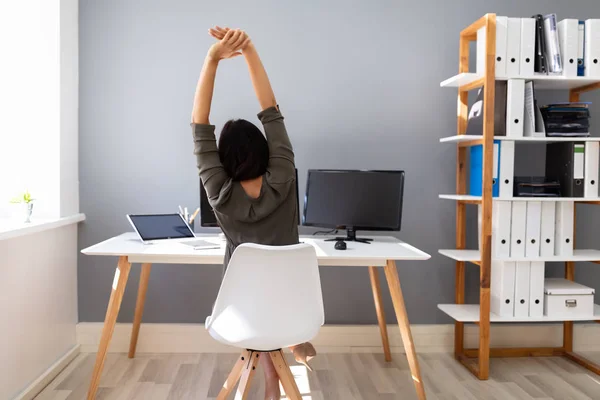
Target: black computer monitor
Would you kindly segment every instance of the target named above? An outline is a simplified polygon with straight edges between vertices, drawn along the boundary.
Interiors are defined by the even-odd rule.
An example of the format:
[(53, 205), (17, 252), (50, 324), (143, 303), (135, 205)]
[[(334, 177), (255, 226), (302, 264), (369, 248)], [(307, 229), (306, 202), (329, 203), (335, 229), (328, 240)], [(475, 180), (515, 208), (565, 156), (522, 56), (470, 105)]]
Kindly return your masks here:
[[(207, 194), (201, 180), (199, 180), (200, 192), (200, 225), (203, 227), (218, 227), (218, 223), (216, 217), (212, 208), (209, 203)], [(297, 204), (298, 220), (298, 224), (301, 224), (300, 218), (298, 182), (298, 171), (296, 168), (295, 172), (296, 176), (296, 196)]]
[(371, 239), (356, 239), (356, 230), (385, 231), (400, 231), (401, 225), (404, 178), (404, 171), (368, 171), (346, 170), (309, 170), (304, 204), (303, 225), (347, 230), (347, 237), (330, 240), (349, 240), (367, 242)]

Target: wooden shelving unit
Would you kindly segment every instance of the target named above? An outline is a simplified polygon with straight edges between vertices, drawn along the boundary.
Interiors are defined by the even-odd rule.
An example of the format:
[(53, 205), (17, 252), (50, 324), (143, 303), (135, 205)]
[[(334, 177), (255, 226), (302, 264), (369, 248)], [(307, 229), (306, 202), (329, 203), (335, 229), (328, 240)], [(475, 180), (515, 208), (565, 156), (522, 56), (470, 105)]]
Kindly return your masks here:
[[(500, 317), (490, 312), (492, 205), (498, 199), (492, 197), (493, 157), (493, 143), (494, 139), (524, 142), (541, 142), (585, 140), (600, 141), (600, 138), (518, 138), (494, 137), (494, 127), (496, 14), (487, 14), (461, 32), (459, 48), (459, 74), (441, 83), (442, 87), (458, 87), (457, 134), (439, 141), (457, 144), (456, 195), (443, 195), (439, 197), (456, 201), (456, 250), (440, 250), (441, 254), (456, 260), (456, 285), (455, 304), (438, 305), (440, 309), (455, 319), (455, 358), (482, 381), (489, 378), (489, 358), (494, 357), (563, 356), (600, 375), (600, 366), (578, 355), (573, 352), (573, 321), (560, 320), (563, 324), (563, 346), (555, 348), (490, 348), (490, 322), (539, 322), (558, 321), (551, 318), (530, 318)], [(559, 90), (570, 90), (569, 102), (579, 101), (580, 94), (600, 88), (600, 79), (592, 79), (585, 77), (537, 76), (513, 78), (534, 80), (536, 89)], [(466, 166), (467, 146), (483, 145), (483, 187), (482, 196), (469, 196), (466, 189), (467, 175)], [(484, 120), (482, 136), (466, 136), (469, 91), (482, 87), (484, 95)], [(466, 250), (466, 208), (467, 204), (480, 204), (482, 215), (480, 250)], [(469, 47), (471, 42), (476, 41), (478, 29), (486, 27), (485, 73), (481, 75), (469, 73)], [(478, 264), (480, 271), (480, 288), (479, 305), (465, 305), (465, 267), (466, 263)], [(572, 257), (549, 257), (539, 260), (552, 261), (565, 261), (565, 278), (571, 280), (575, 279), (575, 262), (582, 261), (600, 262), (600, 250), (575, 250)], [(479, 324), (479, 348), (467, 350), (464, 345), (464, 322)], [(552, 200), (580, 202), (591, 204), (600, 204), (600, 199), (563, 199)], [(600, 322), (600, 306), (596, 305), (594, 315), (580, 319)], [(502, 200), (518, 201), (527, 199), (515, 198)]]

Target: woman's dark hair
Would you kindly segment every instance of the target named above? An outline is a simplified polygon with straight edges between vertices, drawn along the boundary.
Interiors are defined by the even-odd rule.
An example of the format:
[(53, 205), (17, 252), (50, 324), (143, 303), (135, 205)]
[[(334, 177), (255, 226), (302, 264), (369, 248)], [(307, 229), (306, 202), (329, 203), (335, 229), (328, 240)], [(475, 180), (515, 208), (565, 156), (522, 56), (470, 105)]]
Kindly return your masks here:
[(247, 120), (237, 119), (226, 122), (222, 130), (219, 138), (218, 149), (220, 160), (228, 176), (235, 181), (242, 181), (254, 179), (265, 174), (267, 170), (269, 159), (269, 150), (267, 141), (261, 131), (253, 124)]

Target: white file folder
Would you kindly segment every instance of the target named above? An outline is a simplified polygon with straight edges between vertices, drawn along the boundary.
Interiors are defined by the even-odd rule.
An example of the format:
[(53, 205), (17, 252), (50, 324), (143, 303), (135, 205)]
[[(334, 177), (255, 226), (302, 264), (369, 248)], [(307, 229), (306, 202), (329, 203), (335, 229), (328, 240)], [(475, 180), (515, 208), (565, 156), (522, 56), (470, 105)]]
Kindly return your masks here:
[(493, 260), (491, 268), (491, 297), (490, 306), (491, 312), (504, 317), (509, 317), (514, 315), (515, 288), (516, 266), (516, 262), (507, 262)]
[(579, 20), (575, 19), (564, 19), (557, 24), (562, 62), (563, 62), (563, 76), (570, 77), (577, 77), (578, 61), (578, 47), (579, 25)]
[(585, 76), (587, 77), (600, 78), (600, 19), (589, 19), (585, 21), (585, 44), (584, 53), (585, 65)]
[(515, 285), (515, 298), (514, 317), (525, 317), (529, 316), (530, 284), (530, 262), (516, 262)]
[(506, 140), (501, 142), (499, 165), (499, 197), (504, 199), (513, 197), (514, 162), (515, 146), (515, 142)]
[[(496, 60), (495, 71), (496, 77), (506, 77), (506, 49), (507, 39), (508, 17), (504, 16), (496, 16)], [(476, 70), (478, 74), (484, 74), (485, 70), (486, 37), (485, 26), (477, 31), (476, 55), (477, 59), (476, 66)]]
[(526, 219), (526, 232), (525, 255), (528, 258), (536, 258), (540, 256), (540, 244), (541, 222), (541, 209), (542, 205), (540, 201), (527, 201)]
[(509, 79), (507, 87), (507, 108), (506, 135), (512, 137), (523, 137), (524, 113), (525, 87), (525, 81), (520, 79)]
[(525, 247), (526, 225), (526, 216), (527, 202), (523, 201), (512, 201), (511, 226), (511, 239), (510, 254), (511, 258), (525, 258)]
[(521, 40), (521, 18), (508, 18), (507, 41), (507, 53), (506, 74), (509, 78), (518, 77), (520, 73), (520, 60), (521, 54), (520, 50)]
[(536, 23), (535, 18), (522, 18), (521, 21), (520, 48), (520, 76), (525, 77), (531, 77), (534, 75), (535, 53)]
[(596, 142), (585, 142), (584, 177), (584, 198), (597, 198), (599, 193), (598, 186), (598, 181), (600, 169), (599, 161), (600, 157), (600, 143)]
[(548, 257), (554, 255), (555, 247), (555, 224), (556, 202), (546, 201), (542, 202), (541, 213), (541, 224), (540, 247), (540, 253), (541, 257)]
[(573, 239), (574, 217), (574, 202), (568, 201), (561, 202), (557, 202), (556, 206), (555, 227), (555, 255), (560, 256), (572, 256), (573, 252)]
[(545, 262), (533, 261), (530, 264), (530, 276), (529, 305), (529, 317), (542, 317), (544, 314), (544, 292), (545, 270)]

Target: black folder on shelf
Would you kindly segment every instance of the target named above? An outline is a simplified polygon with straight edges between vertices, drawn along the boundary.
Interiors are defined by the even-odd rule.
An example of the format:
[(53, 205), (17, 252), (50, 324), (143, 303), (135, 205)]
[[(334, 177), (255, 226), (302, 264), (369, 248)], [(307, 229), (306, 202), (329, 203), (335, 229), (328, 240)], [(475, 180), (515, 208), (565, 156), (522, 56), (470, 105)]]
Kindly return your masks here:
[(531, 17), (536, 19), (536, 24), (535, 50), (534, 71), (538, 73), (548, 74), (547, 50), (546, 47), (544, 25), (544, 18), (540, 13)]
[(584, 197), (584, 174), (585, 152), (585, 142), (559, 142), (557, 143), (548, 143), (546, 146), (546, 176), (550, 176), (555, 177), (559, 180), (563, 197)]
[[(506, 120), (507, 98), (507, 81), (496, 81), (495, 86), (495, 98), (494, 103), (495, 107), (494, 116), (494, 136), (506, 136)], [(466, 132), (467, 135), (483, 135), (484, 94), (482, 89), (480, 89), (476, 100), (469, 110)]]

